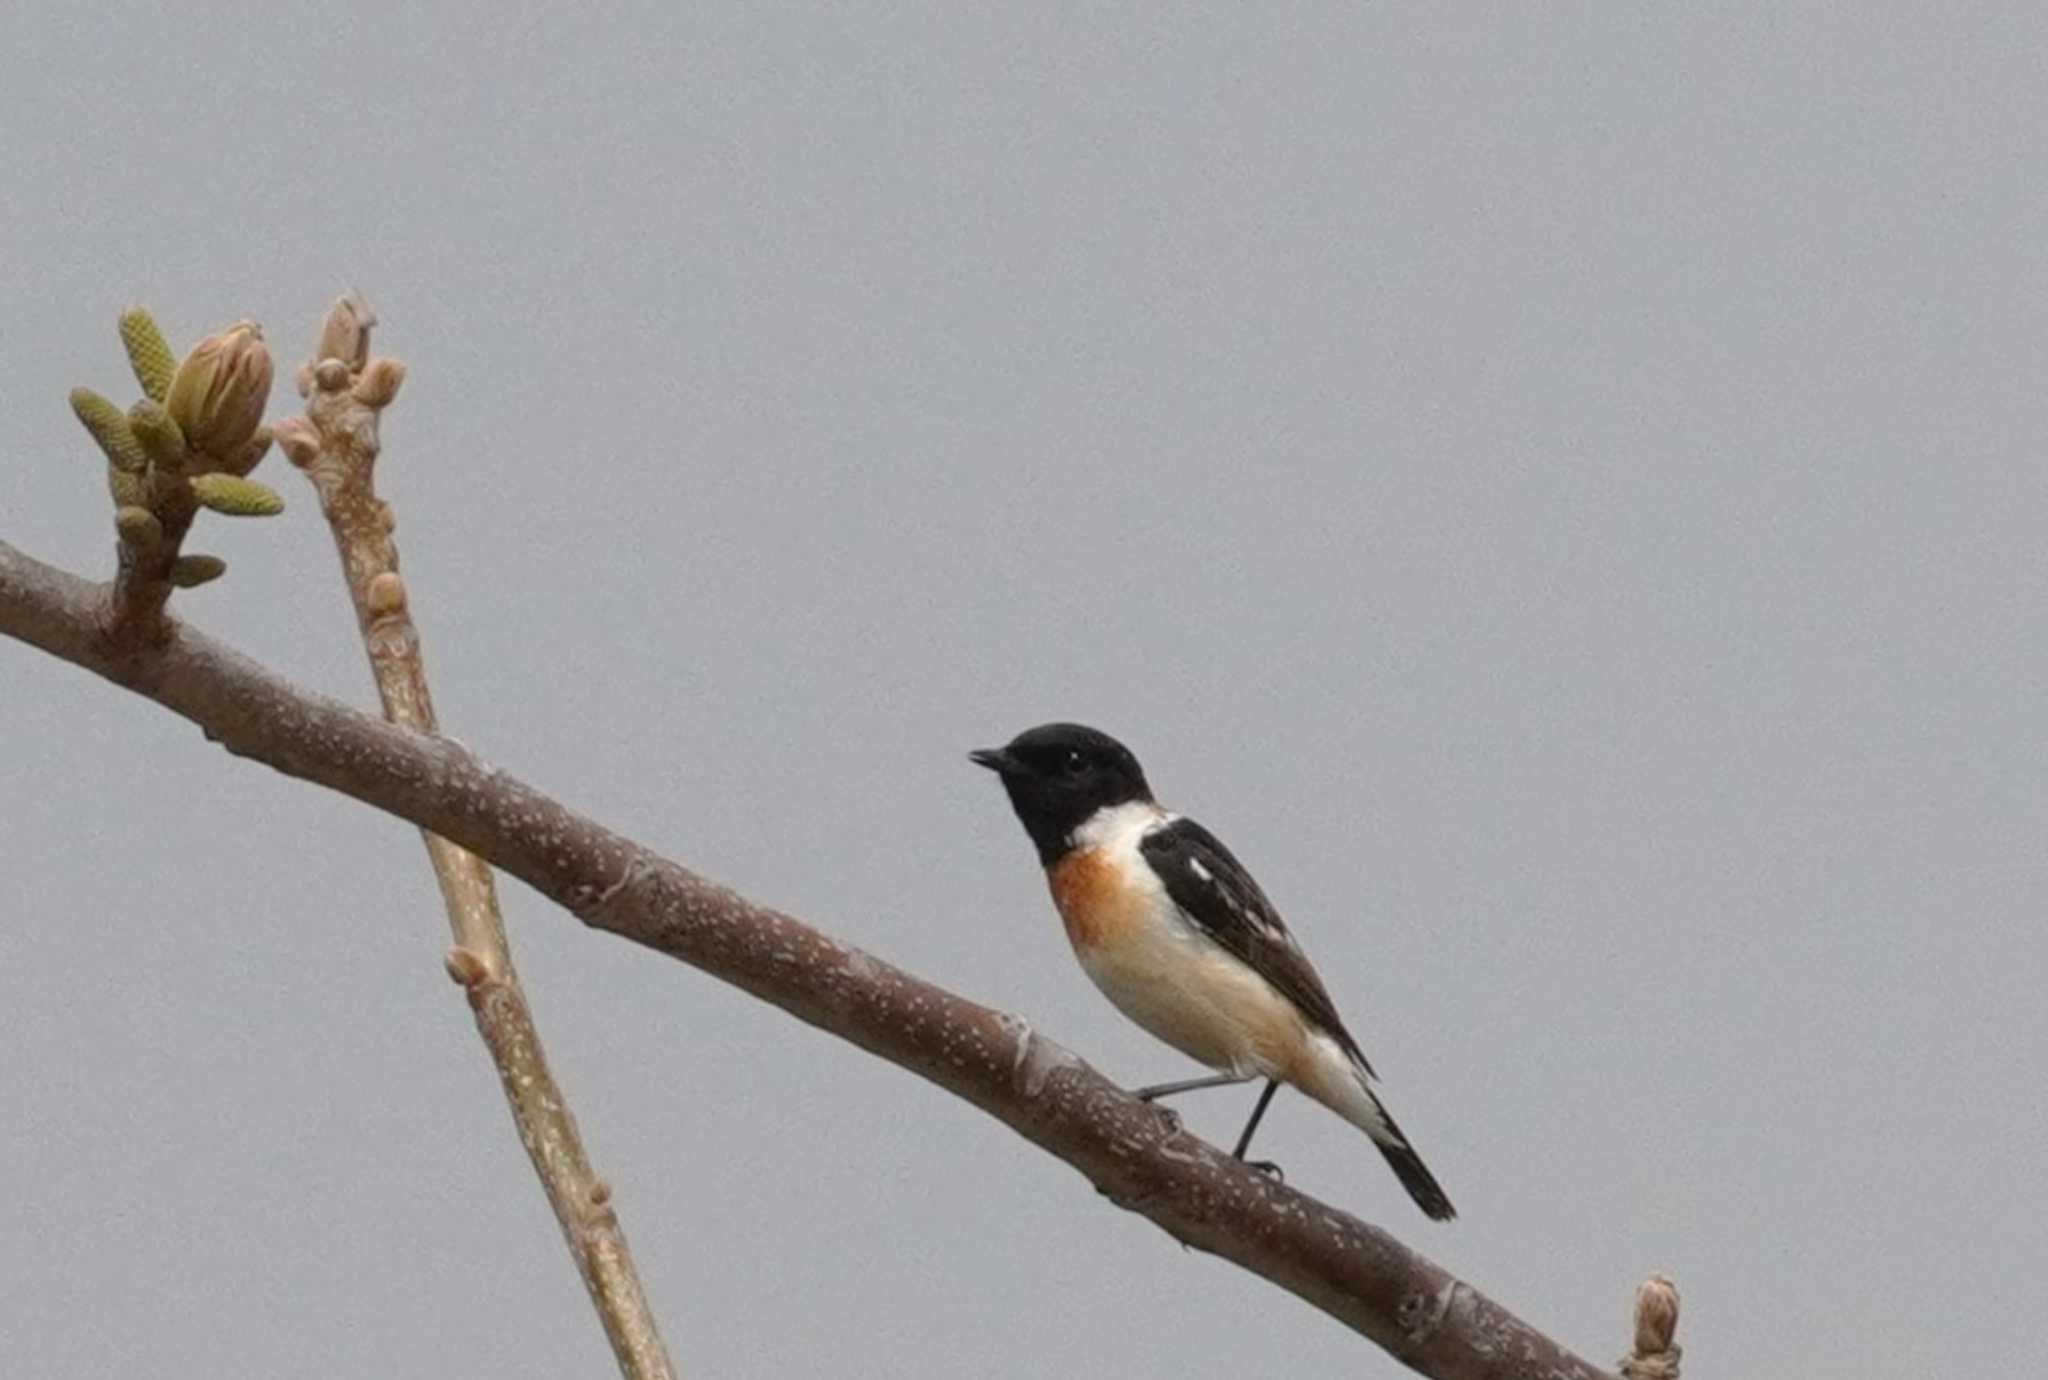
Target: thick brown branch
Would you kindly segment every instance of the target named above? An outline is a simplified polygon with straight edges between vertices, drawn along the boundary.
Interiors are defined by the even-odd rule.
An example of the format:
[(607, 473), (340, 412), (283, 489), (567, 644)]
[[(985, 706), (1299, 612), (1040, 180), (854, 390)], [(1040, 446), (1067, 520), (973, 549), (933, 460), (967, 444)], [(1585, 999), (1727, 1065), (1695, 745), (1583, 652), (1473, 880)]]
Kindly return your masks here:
[(1413, 1369), (1445, 1380), (1608, 1376), (1577, 1357), (1380, 1230), (1250, 1169), (1175, 1125), (1020, 1020), (957, 996), (663, 859), (483, 763), (459, 744), (397, 728), (292, 685), (217, 641), (179, 623), (161, 650), (110, 652), (96, 632), (104, 589), (38, 563), (0, 543), (0, 629), (149, 697), (197, 724), (231, 751), (357, 798), (462, 844), (568, 908), (589, 923), (690, 963), (961, 1096), (1080, 1171), (1105, 1195), (1192, 1246), (1219, 1255), (1286, 1288), (1376, 1342)]

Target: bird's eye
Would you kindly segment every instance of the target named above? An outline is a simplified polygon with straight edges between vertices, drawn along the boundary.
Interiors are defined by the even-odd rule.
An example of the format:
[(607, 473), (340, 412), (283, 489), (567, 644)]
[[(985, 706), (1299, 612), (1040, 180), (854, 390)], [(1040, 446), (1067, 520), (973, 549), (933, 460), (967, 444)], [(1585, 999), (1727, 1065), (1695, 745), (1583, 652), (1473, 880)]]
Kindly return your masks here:
[(1066, 752), (1063, 763), (1064, 768), (1068, 774), (1077, 776), (1083, 774), (1088, 770), (1089, 762), (1087, 755), (1081, 750), (1073, 747)]

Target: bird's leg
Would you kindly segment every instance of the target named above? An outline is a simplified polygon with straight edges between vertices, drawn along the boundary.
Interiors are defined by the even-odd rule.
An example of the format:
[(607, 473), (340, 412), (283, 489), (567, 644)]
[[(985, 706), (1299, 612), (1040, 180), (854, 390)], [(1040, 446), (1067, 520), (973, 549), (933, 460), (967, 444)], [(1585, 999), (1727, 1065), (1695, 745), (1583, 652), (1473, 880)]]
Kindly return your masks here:
[[(1269, 1078), (1262, 1092), (1233, 1152), (1233, 1158), (1243, 1161), (1255, 1131), (1277, 1090), (1278, 1081)], [(1250, 1167), (1279, 1177), (1279, 1167), (1271, 1161), (1250, 1162)]]
[(1200, 1078), (1143, 1087), (1132, 1091), (1131, 1095), (1140, 1100), (1149, 1102), (1188, 1091), (1239, 1084), (1249, 1081), (1258, 1075), (1246, 1074), (1223, 1073)]

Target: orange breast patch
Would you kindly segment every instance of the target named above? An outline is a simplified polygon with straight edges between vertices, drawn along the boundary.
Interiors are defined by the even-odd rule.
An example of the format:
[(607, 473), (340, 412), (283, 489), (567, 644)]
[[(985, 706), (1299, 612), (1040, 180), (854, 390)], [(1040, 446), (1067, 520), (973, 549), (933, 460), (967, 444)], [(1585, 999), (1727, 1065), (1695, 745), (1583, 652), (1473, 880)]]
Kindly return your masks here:
[(1143, 923), (1144, 898), (1125, 883), (1119, 867), (1100, 848), (1071, 852), (1047, 871), (1051, 892), (1071, 943), (1078, 950), (1090, 950), (1125, 939)]

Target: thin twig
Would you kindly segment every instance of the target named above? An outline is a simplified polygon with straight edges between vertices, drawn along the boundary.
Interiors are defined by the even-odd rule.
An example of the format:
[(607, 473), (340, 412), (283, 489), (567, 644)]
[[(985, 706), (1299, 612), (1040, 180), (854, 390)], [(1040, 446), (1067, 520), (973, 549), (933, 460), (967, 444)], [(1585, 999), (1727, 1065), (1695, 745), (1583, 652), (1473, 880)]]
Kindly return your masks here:
[[(674, 1372), (605, 1182), (592, 1169), (565, 1095), (554, 1079), (510, 953), (490, 866), (476, 855), (432, 833), (423, 836), (443, 897), (455, 945), (446, 959), (449, 975), (463, 987), (502, 1082), (512, 1116), (627, 1380), (671, 1380)], [(386, 717), (392, 723), (431, 734), (437, 727), (418, 634), (398, 565), (392, 510), (373, 490), (382, 411), (395, 397), (404, 374), (398, 361), (369, 356), (369, 310), (352, 296), (338, 300), (324, 324), (313, 359), (298, 375), (308, 415), (278, 425), (279, 444), (313, 484), (330, 527)]]
[(167, 603), (174, 589), (169, 575), (197, 509), (188, 503), (178, 503), (171, 513), (161, 514), (161, 537), (152, 547), (140, 549), (128, 541), (116, 542), (117, 568), (108, 613), (108, 635), (127, 645), (146, 645), (167, 635)]
[(85, 667), (190, 719), (231, 752), (352, 796), (472, 849), (593, 925), (694, 965), (967, 1100), (1083, 1173), (1111, 1201), (1152, 1221), (1182, 1242), (1225, 1258), (1310, 1302), (1422, 1373), (1443, 1380), (1612, 1380), (1608, 1373), (1586, 1362), (1378, 1228), (1253, 1170), (1184, 1130), (1015, 1017), (971, 1002), (667, 861), (486, 764), (457, 743), (391, 726), (296, 686), (182, 622), (161, 650), (124, 657), (97, 633), (107, 589), (43, 565), (0, 543), (0, 631)]

